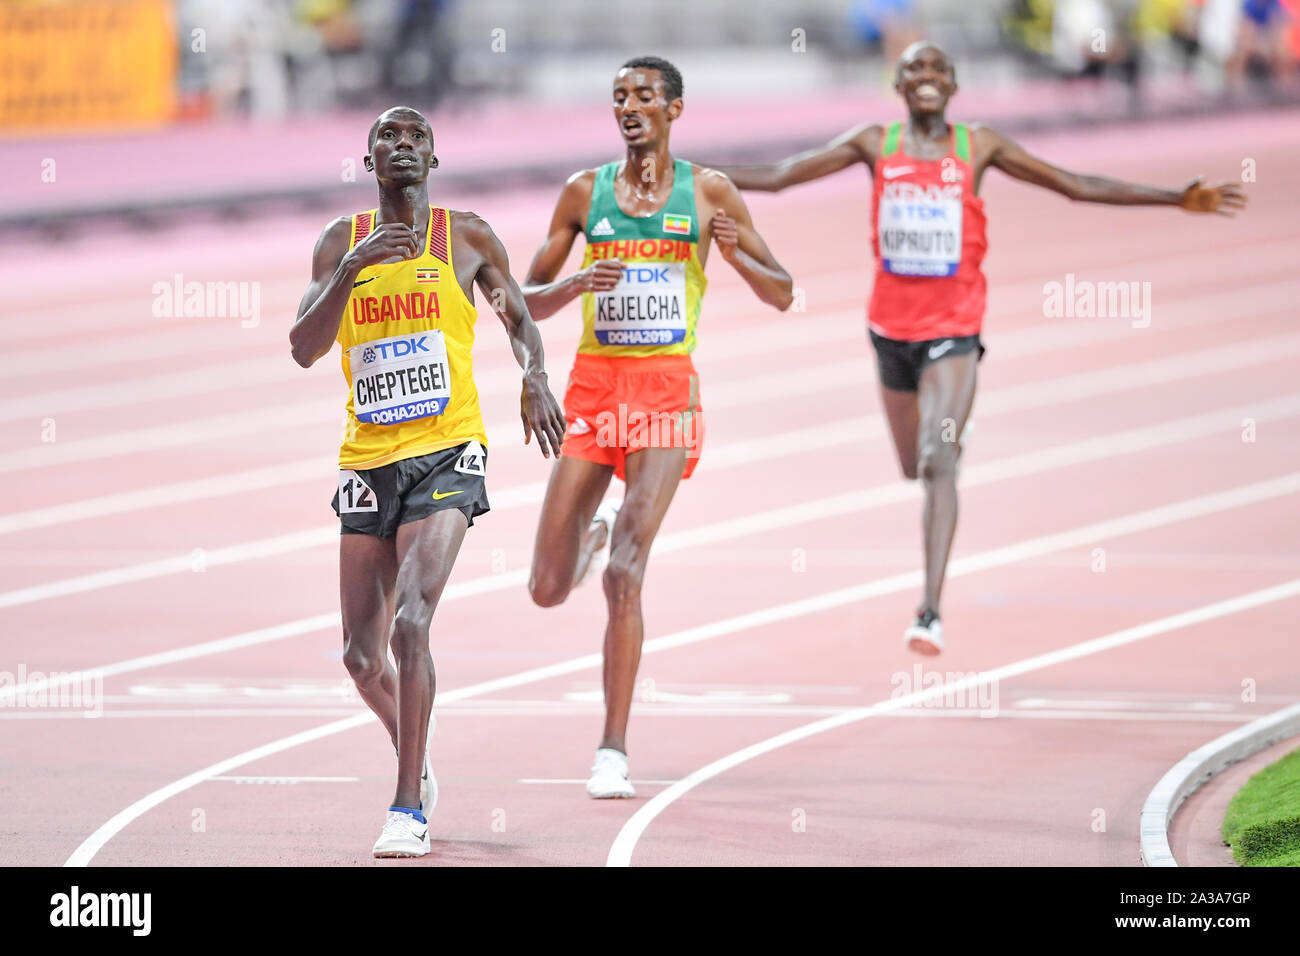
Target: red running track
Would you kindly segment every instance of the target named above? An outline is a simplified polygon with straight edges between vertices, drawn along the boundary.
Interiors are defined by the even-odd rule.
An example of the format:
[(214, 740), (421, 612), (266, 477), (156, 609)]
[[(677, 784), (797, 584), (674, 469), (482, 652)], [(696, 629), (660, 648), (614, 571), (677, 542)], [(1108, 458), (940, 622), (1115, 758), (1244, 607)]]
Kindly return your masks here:
[[(710, 435), (699, 470), (674, 501), (645, 586), (648, 643), (630, 735), (637, 800), (590, 802), (581, 787), (601, 725), (598, 670), (604, 601), (591, 586), (550, 612), (533, 607), (523, 587), (546, 464), (517, 431), (516, 374), (503, 333), (485, 322), (476, 361), (491, 438), (490, 513), (469, 535), (432, 633), (440, 689), (435, 761), (442, 789), (430, 858), (384, 864), (1137, 864), (1138, 809), (1153, 783), (1191, 748), (1296, 699), (1300, 670), (1290, 631), (1300, 602), (1300, 386), (1291, 380), (1300, 343), (1294, 320), (1299, 203), (1283, 172), (1300, 143), (1298, 125), (1283, 116), (1056, 135), (1027, 144), (1064, 164), (1172, 186), (1197, 173), (1231, 178), (1250, 157), (1259, 169), (1247, 214), (1232, 221), (1171, 211), (1085, 207), (989, 176), (991, 309), (972, 452), (962, 467), (963, 509), (944, 609), (950, 652), (921, 662), (900, 641), (917, 596), (919, 492), (899, 480), (882, 423), (861, 311), (868, 284), (868, 179), (851, 174), (777, 197), (750, 197), (756, 222), (805, 295), (806, 312), (779, 314), (757, 305), (734, 275), (714, 261), (698, 354)], [(319, 219), (287, 219), (10, 250), (6, 260), (8, 371), (0, 412), (2, 670), (28, 681), (0, 687), (0, 864), (364, 864), (391, 794), (394, 763), (384, 734), (350, 692), (340, 660), (335, 519), (329, 508), (343, 394), (334, 358), (305, 373), (288, 359), (285, 332), (302, 289)], [(1150, 327), (1126, 318), (1044, 318), (1043, 284), (1075, 279), (1150, 283)], [(260, 283), (259, 319), (157, 317), (153, 288), (175, 278)], [(482, 213), (498, 229), (521, 273), (547, 221), (553, 194), (437, 197)], [(557, 390), (571, 361), (578, 325), (575, 307), (542, 324)], [(42, 685), (39, 674), (85, 672), (99, 718), (40, 699), (82, 687)], [(983, 671), (991, 680), (933, 706), (900, 707), (899, 694)]]

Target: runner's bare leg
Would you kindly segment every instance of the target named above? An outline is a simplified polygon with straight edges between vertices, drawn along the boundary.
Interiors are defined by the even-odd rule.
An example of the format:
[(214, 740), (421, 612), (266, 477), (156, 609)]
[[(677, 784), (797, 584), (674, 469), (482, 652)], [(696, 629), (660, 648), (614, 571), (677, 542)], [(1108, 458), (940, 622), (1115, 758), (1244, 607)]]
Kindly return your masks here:
[(917, 478), (918, 435), (920, 424), (918, 393), (914, 391), (904, 391), (888, 388), (882, 384), (880, 388), (882, 403), (890, 428), (900, 467), (904, 476), (911, 481)]
[(682, 477), (687, 457), (687, 448), (649, 448), (629, 454), (626, 464), (626, 494), (613, 530), (610, 558), (603, 579), (609, 614), (604, 646), (603, 680), (606, 711), (606, 722), (600, 747), (627, 753), (626, 732), (644, 633), (641, 603), (641, 589), (651, 546)]
[(613, 466), (562, 455), (553, 468), (543, 504), (535, 543), (529, 589), (534, 602), (543, 607), (556, 606), (565, 600), (582, 573), (593, 552), (604, 543), (590, 530), (593, 516), (607, 490), (614, 471)]
[(420, 784), (427, 741), (428, 724), (435, 691), (435, 673), (429, 649), (429, 634), (432, 617), (455, 562), (469, 522), (460, 510), (448, 509), (399, 526), (395, 539), (398, 566), (395, 593), (396, 606), (391, 629), (391, 645), (397, 665), (398, 779), (392, 806), (420, 808)]
[(972, 406), (975, 391), (978, 351), (947, 357), (928, 365), (921, 376), (918, 397), (920, 420), (918, 440), (917, 473), (924, 486), (923, 534), (925, 547), (925, 584), (923, 598), (918, 614), (930, 609), (938, 614), (941, 593), (958, 516), (956, 477), (961, 435)]
[(388, 732), (396, 751), (398, 744), (397, 709), (397, 673), (389, 661), (387, 653), (388, 637), (393, 614), (394, 593), (398, 567), (394, 540), (359, 534), (340, 534), (340, 588), (344, 646), (344, 662), (362, 699), (378, 717)]

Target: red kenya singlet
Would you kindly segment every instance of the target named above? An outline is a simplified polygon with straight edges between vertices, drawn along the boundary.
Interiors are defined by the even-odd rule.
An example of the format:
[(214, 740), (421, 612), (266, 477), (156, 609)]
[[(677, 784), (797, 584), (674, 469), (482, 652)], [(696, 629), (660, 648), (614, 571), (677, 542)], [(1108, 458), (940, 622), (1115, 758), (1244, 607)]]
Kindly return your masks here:
[(950, 151), (943, 159), (923, 160), (908, 156), (902, 149), (902, 123), (894, 123), (885, 130), (874, 174), (872, 241), (876, 262), (875, 281), (868, 309), (868, 326), (879, 335), (900, 341), (919, 341), (977, 334), (981, 329), (986, 303), (986, 281), (980, 267), (987, 248), (984, 202), (975, 195), (969, 129), (963, 124), (954, 125)]

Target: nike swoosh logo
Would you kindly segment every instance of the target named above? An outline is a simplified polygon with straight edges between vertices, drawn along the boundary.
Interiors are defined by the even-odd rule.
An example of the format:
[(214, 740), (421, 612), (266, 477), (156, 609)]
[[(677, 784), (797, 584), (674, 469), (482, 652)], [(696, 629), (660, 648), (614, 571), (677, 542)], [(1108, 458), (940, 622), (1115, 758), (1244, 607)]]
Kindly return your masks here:
[(434, 500), (441, 500), (450, 496), (462, 493), (463, 490), (459, 490), (445, 493), (441, 493), (435, 490), (432, 496)]
[(911, 166), (906, 166), (902, 167), (892, 167), (882, 170), (884, 178), (889, 179), (893, 179), (898, 177), (915, 171), (915, 167)]
[(426, 829), (419, 833), (413, 833), (412, 835), (417, 839), (422, 840), (426, 837), (427, 833), (427, 826)]
[(358, 281), (353, 283), (353, 289), (361, 285), (375, 280), (379, 276), (373, 276), (367, 279)]
[(935, 359), (950, 350), (955, 344), (952, 340), (948, 340), (936, 346), (932, 346), (928, 351), (928, 358)]

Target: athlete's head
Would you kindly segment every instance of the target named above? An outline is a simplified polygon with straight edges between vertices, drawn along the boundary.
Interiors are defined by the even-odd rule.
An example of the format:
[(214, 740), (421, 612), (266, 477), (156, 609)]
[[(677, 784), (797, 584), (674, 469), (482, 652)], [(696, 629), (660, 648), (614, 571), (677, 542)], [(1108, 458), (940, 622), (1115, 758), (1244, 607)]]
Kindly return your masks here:
[(368, 151), (364, 159), (366, 169), (374, 171), (379, 181), (402, 185), (417, 183), (426, 180), (430, 170), (438, 167), (438, 161), (433, 151), (433, 133), (427, 120), (416, 108), (397, 106), (387, 110), (378, 117), (371, 128), (368, 139)]
[(614, 113), (625, 141), (630, 146), (651, 146), (666, 138), (670, 123), (681, 115), (683, 107), (683, 87), (681, 74), (675, 66), (666, 60), (653, 56), (642, 56), (626, 61), (616, 75), (613, 88)]
[(927, 41), (918, 41), (908, 46), (901, 55), (897, 64), (894, 88), (904, 99), (911, 114), (942, 113), (957, 87), (955, 69), (949, 56), (935, 44)]

